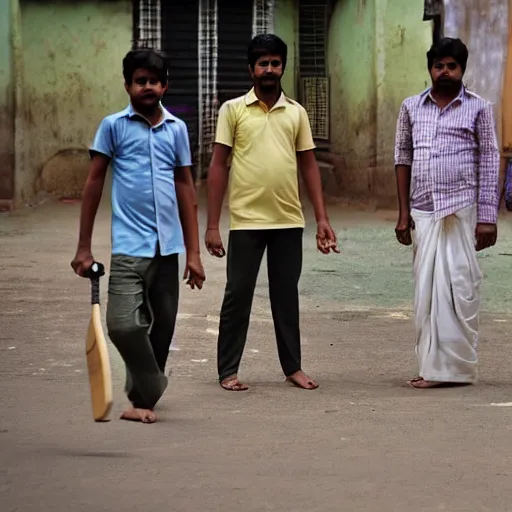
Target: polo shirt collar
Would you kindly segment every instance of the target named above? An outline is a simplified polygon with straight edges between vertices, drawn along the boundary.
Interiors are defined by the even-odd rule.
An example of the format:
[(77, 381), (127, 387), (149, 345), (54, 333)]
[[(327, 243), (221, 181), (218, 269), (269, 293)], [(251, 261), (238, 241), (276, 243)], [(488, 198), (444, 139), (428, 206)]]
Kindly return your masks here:
[[(245, 102), (247, 106), (252, 105), (260, 101), (256, 95), (254, 87), (245, 95)], [(271, 110), (278, 108), (283, 108), (287, 106), (288, 102), (287, 98), (282, 91), (278, 100), (274, 106)]]

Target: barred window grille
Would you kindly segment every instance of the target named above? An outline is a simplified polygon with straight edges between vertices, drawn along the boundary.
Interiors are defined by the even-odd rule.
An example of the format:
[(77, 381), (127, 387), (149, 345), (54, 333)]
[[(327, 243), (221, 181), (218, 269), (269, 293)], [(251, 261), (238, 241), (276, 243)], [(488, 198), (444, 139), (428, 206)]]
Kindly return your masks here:
[(218, 58), (218, 5), (217, 0), (199, 0), (199, 16), (198, 39), (199, 68), (199, 168), (201, 172), (208, 163), (212, 151), (212, 147), (215, 137), (216, 123), (218, 111), (218, 80), (217, 76)]
[(330, 110), (329, 105), (329, 81), (328, 77), (306, 77), (302, 79), (302, 103), (308, 114), (314, 139), (329, 140), (329, 114)]
[(308, 113), (314, 139), (329, 140), (330, 113), (329, 104), (329, 82), (327, 70), (327, 39), (329, 4), (328, 0), (300, 0), (299, 7), (299, 65), (301, 102)]
[(161, 50), (162, 34), (162, 23), (161, 0), (138, 0), (134, 8), (135, 25), (133, 47), (134, 49), (145, 48), (149, 48), (157, 50)]
[(275, 0), (254, 0), (253, 15), (253, 24), (252, 37), (264, 33), (274, 33), (274, 16)]

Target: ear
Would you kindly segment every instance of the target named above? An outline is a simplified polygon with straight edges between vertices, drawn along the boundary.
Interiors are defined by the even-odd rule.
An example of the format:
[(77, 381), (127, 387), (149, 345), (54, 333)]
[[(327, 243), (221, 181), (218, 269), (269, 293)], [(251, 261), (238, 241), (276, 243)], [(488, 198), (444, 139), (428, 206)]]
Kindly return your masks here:
[(169, 85), (168, 81), (163, 87), (163, 94), (165, 94), (167, 92)]
[(251, 77), (254, 77), (254, 72), (251, 66), (252, 65), (248, 65), (248, 70)]
[(125, 81), (124, 83), (125, 89), (128, 94), (129, 92), (129, 86)]

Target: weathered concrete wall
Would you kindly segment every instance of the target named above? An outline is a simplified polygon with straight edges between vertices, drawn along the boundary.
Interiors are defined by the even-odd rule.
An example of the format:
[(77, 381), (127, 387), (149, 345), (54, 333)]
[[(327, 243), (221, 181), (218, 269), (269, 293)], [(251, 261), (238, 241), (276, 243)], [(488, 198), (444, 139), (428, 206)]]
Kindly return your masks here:
[(501, 140), (501, 100), (503, 89), (503, 81), (507, 54), (509, 23), (509, 3), (505, 0), (452, 0), (444, 0), (445, 13), (444, 28), (445, 35), (449, 37), (460, 37), (468, 47), (470, 53), (465, 80), (468, 87), (495, 105), (495, 112), (497, 119), (498, 135)]
[(274, 23), (276, 35), (283, 39), (288, 47), (288, 53), (287, 68), (282, 81), (283, 88), (287, 95), (295, 99), (297, 95), (296, 79), (297, 75), (297, 64), (296, 56), (297, 34), (298, 29), (297, 24), (297, 13), (294, 0), (277, 0), (275, 6)]
[(0, 211), (11, 209), (14, 195), (15, 140), (14, 114), (15, 110), (15, 88), (13, 46), (13, 16), (17, 8), (16, 3), (10, 0), (0, 0)]
[(330, 75), (331, 97), (331, 151), (334, 156), (335, 171), (339, 176), (339, 182), (343, 193), (354, 198), (369, 192), (371, 170), (375, 164), (376, 96), (376, 88), (374, 58), (375, 46), (375, 9), (373, 1), (339, 0), (334, 7), (329, 28), (328, 49), (328, 63)]
[(432, 43), (432, 23), (423, 21), (424, 0), (376, 0), (376, 84), (377, 96), (376, 165), (372, 173), (370, 184), (370, 194), (376, 197), (377, 202), (385, 206), (395, 204), (396, 188), (394, 165), (394, 146), (397, 117), (401, 103), (408, 96), (417, 94), (430, 85), (426, 54)]
[(18, 133), (22, 136), (18, 149), (19, 155), (16, 172), (16, 199), (19, 206), (33, 200), (38, 189), (59, 197), (77, 196), (80, 192), (87, 172), (87, 148), (102, 117), (123, 108), (128, 102), (122, 79), (122, 59), (131, 46), (132, 13), (130, 0), (92, 1), (77, 2), (70, 0), (48, 2), (21, 0), (21, 22), (23, 42), (23, 84)]
[(331, 131), (332, 153), (330, 160), (334, 164), (343, 195), (353, 198), (374, 198), (384, 205), (395, 204), (395, 189), (393, 152), (396, 118), (401, 103), (405, 97), (419, 92), (427, 85), (428, 75), (426, 69), (425, 54), (432, 42), (432, 31), (430, 23), (423, 22), (423, 0), (337, 0), (329, 28), (328, 57), (331, 80)]

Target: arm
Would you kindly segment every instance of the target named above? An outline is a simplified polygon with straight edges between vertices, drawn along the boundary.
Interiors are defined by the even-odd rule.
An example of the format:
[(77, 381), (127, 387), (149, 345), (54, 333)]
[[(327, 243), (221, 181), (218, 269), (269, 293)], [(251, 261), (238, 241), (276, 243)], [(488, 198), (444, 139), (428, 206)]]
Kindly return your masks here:
[(410, 213), (410, 195), (411, 173), (411, 166), (401, 165), (396, 165), (396, 174), (397, 188), (399, 207), (399, 218), (403, 220), (405, 219), (409, 219)]
[(296, 139), (296, 149), (298, 165), (306, 186), (310, 200), (313, 206), (317, 223), (317, 249), (324, 254), (328, 254), (332, 250), (336, 253), (340, 252), (337, 247), (337, 243), (336, 236), (329, 222), (324, 200), (319, 168), (314, 152), (315, 145), (313, 139), (308, 116), (306, 110), (302, 108), (300, 112), (300, 116), (299, 127)]
[(214, 256), (219, 257), (223, 257), (225, 253), (219, 229), (222, 205), (228, 184), (229, 176), (228, 160), (235, 142), (236, 115), (232, 110), (229, 103), (224, 103), (219, 111), (214, 148), (209, 170), (207, 186), (208, 186), (208, 199), (207, 228), (205, 236), (205, 243), (209, 253)]
[(495, 126), (492, 106), (490, 104), (479, 113), (476, 124), (476, 134), (478, 142), (479, 151), (478, 168), (478, 196), (477, 200), (478, 210), (478, 223), (492, 224), (496, 224), (498, 207), (499, 195), (498, 189), (500, 168), (500, 155), (495, 133)]
[(186, 251), (186, 264), (183, 279), (187, 280), (187, 284), (193, 289), (196, 287), (201, 290), (205, 279), (205, 273), (201, 261), (200, 254), (197, 213), (197, 201), (196, 192), (192, 176), (191, 165), (191, 157), (189, 137), (187, 127), (182, 121), (178, 127), (178, 134), (175, 148), (177, 157), (176, 164), (174, 171), (174, 177), (176, 196)]
[(499, 204), (499, 193), (500, 155), (496, 138), (494, 118), (492, 108), (490, 104), (479, 113), (476, 123), (476, 135), (479, 147), (478, 170), (477, 222), (475, 234), (476, 242), (476, 250), (480, 251), (496, 244), (497, 237), (497, 219)]
[(177, 167), (175, 170), (175, 183), (180, 219), (183, 229), (184, 239), (187, 252), (187, 255), (200, 255), (197, 213), (197, 202), (196, 193), (192, 177), (192, 173), (189, 166), (184, 167)]
[(208, 202), (207, 225), (207, 230), (219, 230), (219, 225), (223, 200), (226, 192), (229, 178), (228, 159), (231, 152), (231, 147), (221, 144), (215, 144), (214, 146), (212, 158), (209, 170), (207, 183), (208, 187)]
[(410, 213), (410, 199), (411, 169), (413, 157), (412, 130), (408, 111), (404, 102), (400, 110), (397, 123), (395, 146), (395, 163), (397, 188), (399, 207), (399, 219), (395, 231), (398, 241), (404, 245), (410, 245), (412, 242), (410, 231), (411, 226)]
[(309, 197), (314, 209), (316, 222), (328, 221), (328, 217), (324, 200), (320, 175), (318, 164), (313, 150), (301, 151), (297, 153), (299, 167), (307, 189)]
[(93, 227), (99, 204), (101, 199), (106, 175), (110, 161), (109, 157), (103, 154), (95, 153), (92, 159), (88, 176), (83, 190), (78, 245), (76, 255), (71, 265), (78, 275), (83, 276), (93, 262), (91, 250)]

